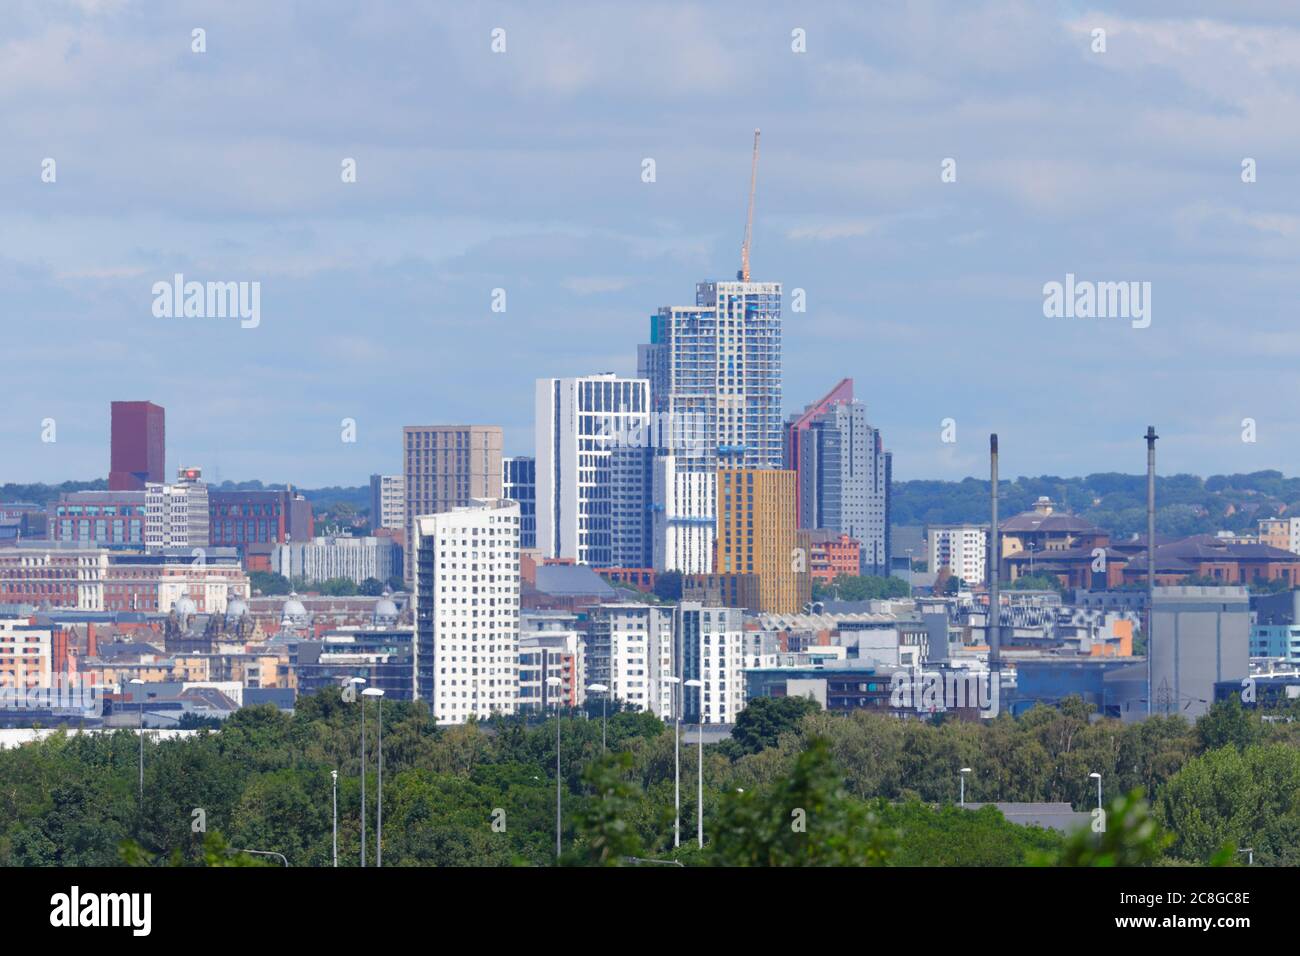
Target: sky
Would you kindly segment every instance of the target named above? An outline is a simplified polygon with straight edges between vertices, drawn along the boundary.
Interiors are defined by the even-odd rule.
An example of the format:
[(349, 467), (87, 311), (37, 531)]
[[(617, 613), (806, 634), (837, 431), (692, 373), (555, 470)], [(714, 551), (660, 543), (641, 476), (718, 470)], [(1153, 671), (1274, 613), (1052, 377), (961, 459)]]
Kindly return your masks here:
[[(895, 479), (984, 476), (988, 432), (999, 433), (1003, 476), (1145, 470), (1145, 426), (1157, 426), (1161, 473), (1300, 472), (1300, 327), (1300, 7), (1286, 2), (1125, 3), (981, 2), (664, 3), (134, 2), (127, 0), (10, 0), (0, 21), (0, 483), (106, 477), (110, 401), (151, 399), (167, 408), (168, 468), (199, 464), (209, 479), (353, 485), (400, 469), (403, 424), (500, 423), (509, 454), (531, 454), (534, 379), (610, 371), (630, 375), (658, 307), (693, 304), (696, 281), (732, 278), (739, 266), (754, 128), (762, 128), (752, 278), (784, 283), (784, 406), (794, 412), (848, 375), (893, 454)], [(154, 282), (259, 282), (260, 320), (155, 316)], [(1150, 283), (1150, 320), (1045, 316), (1044, 285), (1076, 281)], [(789, 311), (793, 289), (804, 289), (806, 312)], [(505, 289), (505, 312), (492, 311), (493, 289)]]

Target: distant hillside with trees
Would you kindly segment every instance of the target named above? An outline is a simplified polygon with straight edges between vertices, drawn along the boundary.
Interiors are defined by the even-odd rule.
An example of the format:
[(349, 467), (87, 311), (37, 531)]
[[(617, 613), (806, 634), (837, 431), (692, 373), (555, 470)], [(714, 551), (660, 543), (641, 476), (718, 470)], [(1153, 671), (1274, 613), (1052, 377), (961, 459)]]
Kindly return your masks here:
[[(1218, 475), (1205, 478), (1187, 474), (1156, 477), (1157, 525), (1160, 533), (1182, 536), (1226, 530), (1254, 533), (1258, 519), (1300, 514), (1300, 478), (1288, 478), (1278, 471), (1261, 471), (1248, 474)], [(999, 513), (1004, 518), (1029, 509), (1039, 496), (1048, 496), (1059, 510), (1070, 511), (1110, 531), (1117, 539), (1146, 531), (1146, 475), (1100, 473), (1072, 479), (1053, 476), (1023, 477), (1001, 481)], [(966, 477), (963, 481), (918, 480), (893, 483), (892, 523), (897, 526), (968, 522), (987, 523), (989, 519), (989, 481)]]

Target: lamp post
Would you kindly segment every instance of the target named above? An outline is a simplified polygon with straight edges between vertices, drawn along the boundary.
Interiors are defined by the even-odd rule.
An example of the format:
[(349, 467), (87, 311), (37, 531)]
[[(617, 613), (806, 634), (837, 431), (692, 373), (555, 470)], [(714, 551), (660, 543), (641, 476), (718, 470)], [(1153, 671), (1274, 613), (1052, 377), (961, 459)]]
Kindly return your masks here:
[(1097, 772), (1089, 773), (1089, 778), (1095, 778), (1097, 782), (1097, 803), (1098, 809), (1102, 809), (1102, 781), (1101, 774)]
[[(366, 771), (365, 748), (365, 711), (364, 698), (360, 701), (361, 709), (361, 740), (360, 763), (361, 788), (360, 859), (362, 868), (366, 867), (366, 838), (365, 834), (366, 822)], [(365, 678), (353, 677), (347, 682), (353, 685), (360, 686), (367, 682)]]
[[(562, 821), (561, 772), (561, 760), (560, 756), (561, 748), (561, 724), (559, 704), (557, 697), (556, 710), (556, 861), (558, 866), (562, 848), (561, 843)], [(546, 683), (549, 687), (558, 688), (562, 686), (562, 679), (556, 676), (546, 677)]]
[(685, 682), (685, 686), (698, 688), (699, 702), (697, 717), (697, 735), (698, 749), (697, 782), (698, 787), (697, 800), (697, 837), (698, 847), (702, 850), (704, 843), (702, 818), (703, 810), (703, 767), (702, 763), (703, 747), (702, 729), (703, 725), (703, 681), (696, 679), (690, 679)]
[(132, 685), (136, 685), (136, 690), (133, 691), (133, 696), (138, 693), (140, 695), (138, 703), (139, 707), (138, 729), (139, 747), (139, 771), (138, 794), (138, 814), (142, 819), (144, 770), (143, 705), (144, 701), (143, 692), (144, 680), (137, 678), (133, 678), (128, 682)]
[(959, 773), (960, 781), (960, 806), (965, 807), (964, 794), (966, 775), (972, 772), (971, 768), (967, 767), (961, 768)]
[(587, 692), (597, 692), (602, 694), (602, 754), (605, 754), (606, 746), (607, 706), (609, 689), (606, 685), (595, 683), (587, 686)]
[(677, 686), (681, 683), (681, 679), (675, 676), (664, 677), (664, 681), (672, 685), (672, 708), (675, 725), (675, 811), (674, 834), (674, 847), (680, 847), (680, 716)]
[(337, 807), (337, 790), (338, 770), (331, 770), (333, 798), (333, 831), (332, 852), (333, 865), (336, 869), (338, 865), (338, 852), (337, 829), (338, 822)]
[(385, 691), (378, 688), (368, 688), (363, 691), (363, 697), (373, 697), (377, 700), (378, 740), (378, 778), (376, 842), (376, 867), (382, 867), (382, 808), (383, 764), (382, 737), (382, 701)]

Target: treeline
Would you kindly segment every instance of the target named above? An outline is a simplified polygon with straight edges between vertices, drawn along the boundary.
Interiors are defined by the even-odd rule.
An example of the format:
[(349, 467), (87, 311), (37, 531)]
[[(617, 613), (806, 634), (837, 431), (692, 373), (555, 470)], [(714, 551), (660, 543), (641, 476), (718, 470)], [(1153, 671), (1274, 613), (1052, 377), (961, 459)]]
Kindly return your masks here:
[(316, 582), (300, 577), (289, 578), (275, 572), (251, 571), (248, 575), (251, 588), (254, 594), (269, 596), (287, 595), (293, 592), (301, 594), (314, 593), (330, 596), (381, 596), (386, 588), (393, 591), (403, 590), (404, 584), (401, 578), (396, 576), (383, 582), (375, 578), (367, 578), (358, 583), (349, 578), (332, 578)]
[[(1138, 724), (1091, 720), (1081, 701), (981, 723), (904, 721), (876, 714), (830, 715), (801, 699), (751, 701), (730, 740), (704, 749), (705, 850), (695, 848), (695, 740), (682, 741), (682, 846), (673, 848), (673, 733), (652, 715), (618, 712), (608, 718), (608, 748), (603, 753), (599, 705), (561, 720), (564, 864), (624, 863), (631, 859), (678, 860), (688, 865), (1010, 865), (1101, 862), (1232, 863), (1235, 847), (1252, 846), (1257, 864), (1300, 864), (1300, 729), (1285, 720), (1267, 724), (1235, 703), (1218, 705), (1193, 727), (1180, 717), (1157, 717)], [(244, 708), (217, 729), (182, 739), (146, 742), (144, 800), (137, 804), (138, 742), (134, 732), (54, 736), (0, 753), (0, 865), (231, 864), (257, 862), (234, 851), (252, 849), (284, 854), (293, 867), (331, 865), (332, 770), (338, 770), (340, 864), (356, 865), (360, 849), (360, 705), (332, 691), (302, 699), (292, 716), (268, 707)], [(550, 865), (554, 863), (555, 722), (531, 726), (519, 719), (438, 729), (420, 704), (383, 705), (384, 803), (383, 855), (385, 865)], [(1067, 801), (1080, 811), (1096, 805), (1094, 772), (1101, 772), (1111, 820), (1101, 837), (1084, 830), (1074, 837), (1008, 823), (991, 807), (978, 812), (955, 809), (961, 767), (969, 767), (967, 801)], [(374, 862), (377, 709), (368, 709), (368, 847)]]
[[(1158, 527), (1162, 533), (1183, 536), (1224, 530), (1255, 531), (1257, 520), (1300, 509), (1300, 478), (1287, 478), (1277, 471), (1264, 471), (1247, 474), (1219, 475), (1204, 479), (1193, 475), (1157, 476)], [(1022, 477), (1002, 482), (999, 510), (1004, 518), (1029, 509), (1040, 495), (1049, 497), (1058, 506), (1082, 516), (1119, 537), (1146, 533), (1146, 478), (1144, 474), (1101, 473), (1072, 478), (1050, 476)], [(989, 521), (989, 481), (972, 478), (956, 482), (922, 480), (893, 483), (892, 522), (897, 526)]]

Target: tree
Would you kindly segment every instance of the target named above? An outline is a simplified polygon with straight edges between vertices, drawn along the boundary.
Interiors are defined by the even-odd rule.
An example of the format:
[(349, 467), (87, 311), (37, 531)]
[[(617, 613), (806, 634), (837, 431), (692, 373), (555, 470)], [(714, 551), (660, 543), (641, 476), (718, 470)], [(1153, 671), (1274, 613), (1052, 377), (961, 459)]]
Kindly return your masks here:
[(1257, 716), (1247, 711), (1242, 705), (1238, 694), (1233, 694), (1228, 700), (1217, 702), (1195, 722), (1195, 734), (1202, 752), (1213, 750), (1230, 745), (1238, 750), (1260, 741), (1263, 735), (1262, 726)]
[(358, 587), (359, 593), (366, 596), (378, 596), (383, 594), (384, 588), (384, 583), (372, 577), (368, 577), (362, 581)]
[(798, 696), (776, 697), (756, 697), (739, 713), (728, 744), (735, 755), (757, 753), (776, 744), (782, 734), (795, 730), (804, 717), (821, 709), (820, 704), (814, 699)]
[(640, 857), (645, 853), (643, 842), (631, 823), (637, 814), (644, 795), (640, 787), (627, 778), (634, 768), (631, 753), (608, 754), (590, 763), (583, 775), (583, 780), (594, 792), (595, 796), (585, 801), (579, 816), (575, 843), (564, 859), (567, 865), (620, 866), (629, 857)]
[(1188, 762), (1167, 784), (1160, 795), (1164, 818), (1175, 835), (1172, 850), (1178, 857), (1195, 862), (1208, 862), (1226, 846), (1252, 847), (1259, 862), (1292, 866), (1300, 862), (1300, 751), (1285, 745), (1249, 746), (1239, 751), (1231, 745), (1212, 750)]
[(251, 590), (255, 593), (259, 592), (264, 595), (288, 595), (292, 589), (290, 580), (281, 574), (261, 571), (249, 571), (248, 575)]
[(886, 865), (893, 854), (899, 835), (881, 824), (865, 803), (848, 795), (825, 739), (813, 738), (799, 754), (790, 773), (769, 786), (740, 793), (728, 793), (721, 802), (709, 862), (723, 866), (861, 866)]
[(1044, 572), (1036, 572), (1032, 574), (1021, 574), (1010, 586), (1015, 590), (1052, 590), (1060, 592), (1064, 589), (1060, 580), (1056, 575)]
[(839, 599), (846, 601), (859, 601), (908, 596), (908, 586), (906, 581), (898, 577), (858, 576), (840, 575), (833, 581), (833, 588)]

